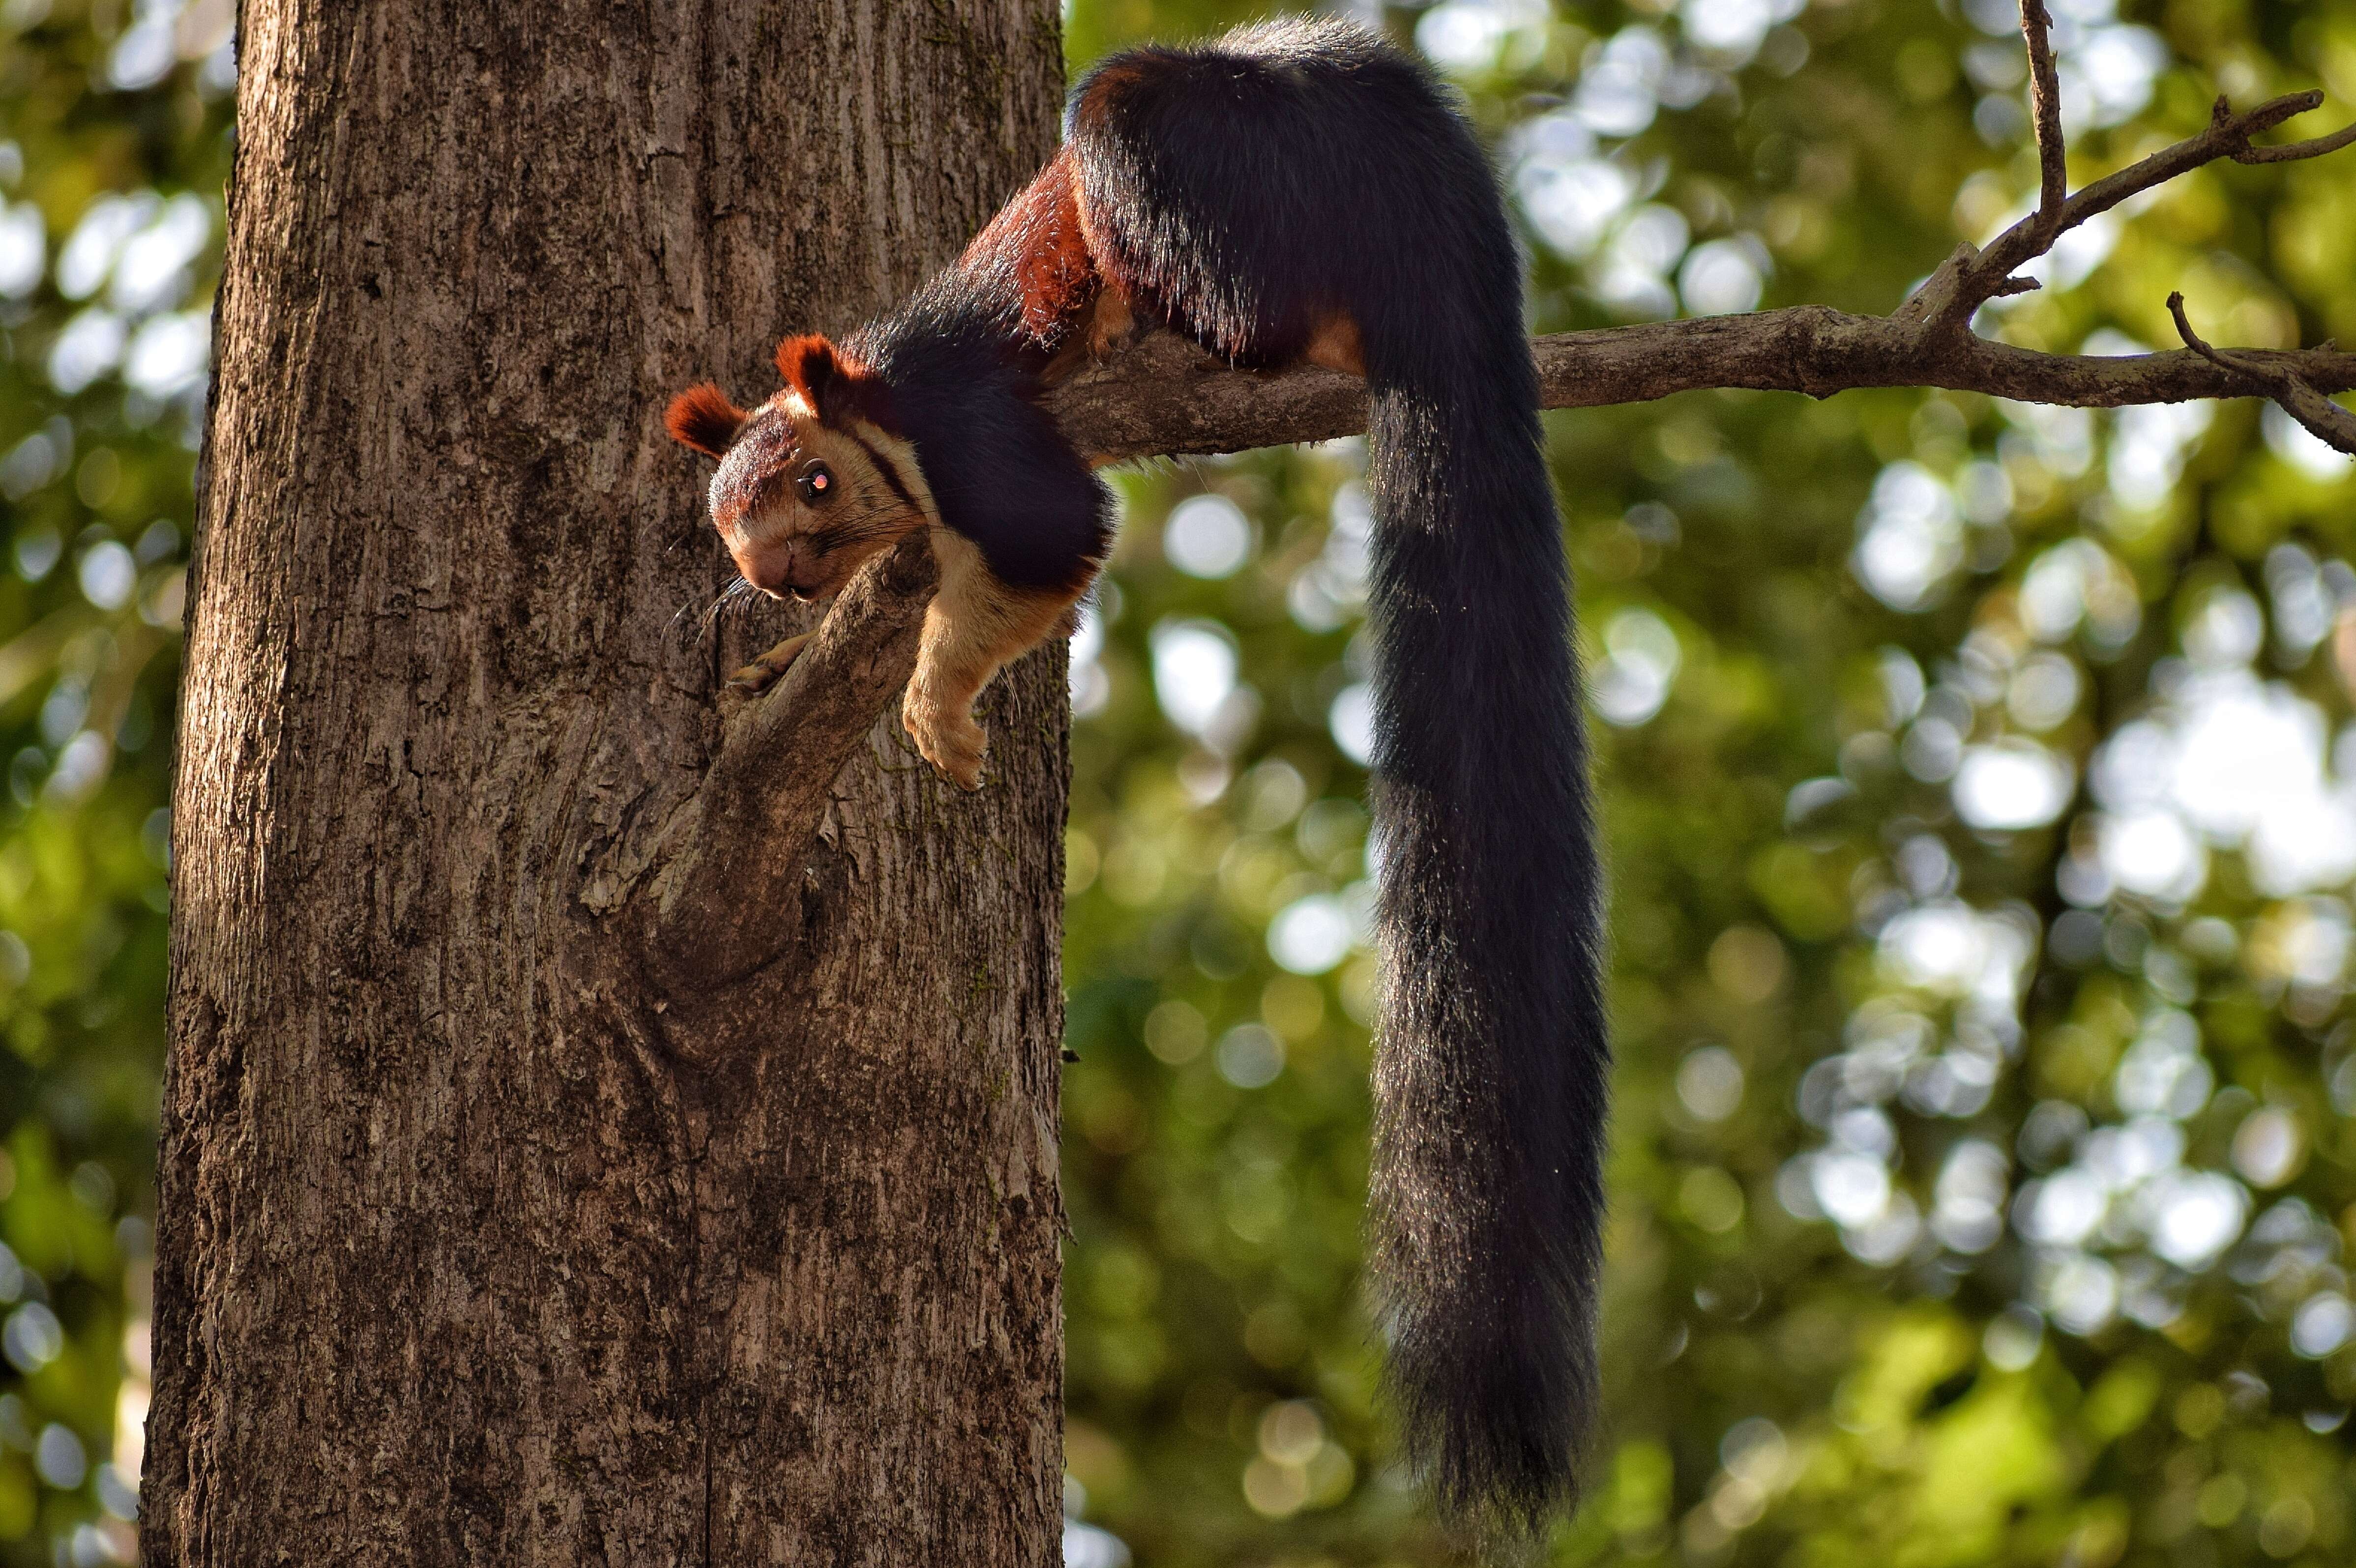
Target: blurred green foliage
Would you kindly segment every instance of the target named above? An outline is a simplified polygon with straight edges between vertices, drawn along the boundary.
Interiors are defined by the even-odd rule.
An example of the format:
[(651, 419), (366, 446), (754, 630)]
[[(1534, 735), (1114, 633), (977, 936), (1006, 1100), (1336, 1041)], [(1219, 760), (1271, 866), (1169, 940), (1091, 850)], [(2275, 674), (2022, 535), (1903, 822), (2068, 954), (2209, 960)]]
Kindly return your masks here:
[[(2356, 850), (2356, 606), (2347, 466), (2253, 403), (2085, 415), (1941, 393), (1868, 392), (1826, 400), (1730, 393), (1548, 417), (1580, 598), (1612, 858), (1619, 1074), (1606, 1352), (1611, 1405), (1584, 1510), (1551, 1543), (1557, 1563), (2332, 1563), (2356, 1554), (2356, 1321), (2345, 1256), (2356, 1235), (2356, 1037), (2347, 1026)], [(1355, 443), (1130, 474), (1119, 560), (1076, 650), (1066, 1125), (1071, 1561), (1152, 1564), (1406, 1564), (1449, 1560), (1390, 1458), (1358, 1282), (1370, 1004), (1360, 725), (1364, 521)], [(163, 821), (179, 594), (229, 120), (230, 8), (221, 0), (4, 0), (0, 43), (0, 724), (9, 727), (0, 857), (0, 1563), (124, 1561), (144, 1397), (144, 1294), (163, 971)], [(1445, 64), (1496, 150), (1533, 254), (1533, 322), (1547, 331), (1805, 301), (1886, 311), (1960, 239), (1981, 240), (2035, 189), (2008, 0), (1459, 0), (1381, 18)], [(2119, 353), (2172, 339), (2162, 302), (2177, 287), (2217, 342), (2289, 346), (2356, 330), (2356, 162), (2201, 170), (2072, 244), (1982, 329), (2033, 347)], [(2324, 87), (2312, 133), (2356, 114), (2356, 0), (2054, 0), (2079, 182), (2203, 123), (2211, 98)], [(1066, 30), (1075, 66), (1138, 37), (1200, 35), (1253, 13), (1199, 0), (1078, 0)]]
[(166, 954), (166, 802), (186, 554), (230, 129), (230, 5), (206, 0), (190, 6), (12, 0), (0, 6), (0, 1563), (130, 1561), (145, 1382), (145, 1298)]
[[(2356, 1347), (2344, 1252), (2356, 1238), (2356, 1055), (2346, 1022), (2356, 816), (2356, 574), (2348, 571), (2350, 466), (2255, 403), (2086, 414), (1901, 390), (1808, 400), (1734, 392), (1548, 416), (1580, 601), (1612, 866), (1619, 1072), (1606, 1351), (1611, 1403), (1584, 1510), (1551, 1544), (1557, 1563), (2313, 1563), (2356, 1558)], [(1446, 1562), (1391, 1463), (1357, 1285), (1371, 958), (1327, 938), (1363, 906), (1363, 773), (1350, 759), (1360, 614), (1354, 446), (1134, 475), (1112, 585), (1078, 645), (1068, 954), (1069, 1445), (1074, 1505), (1148, 1565)], [(1495, 147), (1534, 258), (1533, 323), (1547, 331), (1803, 302), (1887, 312), (1961, 240), (1983, 240), (2036, 191), (2010, 0), (1662, 0), (1628, 5), (1455, 0), (1383, 18), (1444, 64)], [(2172, 342), (2170, 289), (2221, 338), (2282, 347), (2341, 336), (2356, 305), (2356, 163), (2206, 168), (2062, 249), (2039, 292), (1984, 315), (1980, 329), (2029, 347), (2115, 354)], [(2311, 135), (2356, 115), (2356, 5), (2053, 0), (2077, 184), (2205, 124), (2211, 101), (2324, 87)], [(1075, 66), (1136, 38), (1203, 34), (1251, 13), (1179, 0), (1082, 0), (1066, 32)], [(1117, 1560), (1110, 1540), (1076, 1532), (1073, 1559)]]

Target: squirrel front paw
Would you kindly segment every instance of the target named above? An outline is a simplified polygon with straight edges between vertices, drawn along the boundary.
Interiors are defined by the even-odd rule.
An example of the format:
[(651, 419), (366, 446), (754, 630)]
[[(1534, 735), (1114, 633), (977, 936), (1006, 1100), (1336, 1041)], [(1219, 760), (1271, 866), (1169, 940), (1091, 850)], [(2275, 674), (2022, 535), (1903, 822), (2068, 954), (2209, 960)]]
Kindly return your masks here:
[(815, 635), (815, 631), (799, 634), (785, 639), (732, 674), (726, 685), (748, 696), (755, 696), (765, 691), (783, 676)]
[(912, 688), (903, 701), (903, 723), (922, 755), (943, 775), (969, 792), (980, 788), (986, 740), (983, 731), (965, 707), (941, 707), (923, 700)]

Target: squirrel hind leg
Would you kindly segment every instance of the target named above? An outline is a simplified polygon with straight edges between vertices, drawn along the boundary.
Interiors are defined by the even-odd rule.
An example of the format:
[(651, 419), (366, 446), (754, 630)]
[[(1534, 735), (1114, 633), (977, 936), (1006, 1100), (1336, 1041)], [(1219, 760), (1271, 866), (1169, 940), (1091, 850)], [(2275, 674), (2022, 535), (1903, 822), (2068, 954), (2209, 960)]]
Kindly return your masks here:
[(1145, 326), (1131, 308), (1126, 296), (1112, 286), (1101, 287), (1076, 318), (1063, 346), (1039, 374), (1042, 385), (1055, 387), (1090, 364), (1100, 362), (1125, 349), (1145, 335)]
[(1123, 293), (1108, 285), (1099, 291), (1084, 325), (1084, 334), (1089, 355), (1100, 360), (1128, 347), (1143, 335), (1141, 325)]
[(1367, 375), (1361, 334), (1355, 319), (1345, 312), (1335, 311), (1320, 321), (1301, 357), (1302, 361), (1363, 379)]

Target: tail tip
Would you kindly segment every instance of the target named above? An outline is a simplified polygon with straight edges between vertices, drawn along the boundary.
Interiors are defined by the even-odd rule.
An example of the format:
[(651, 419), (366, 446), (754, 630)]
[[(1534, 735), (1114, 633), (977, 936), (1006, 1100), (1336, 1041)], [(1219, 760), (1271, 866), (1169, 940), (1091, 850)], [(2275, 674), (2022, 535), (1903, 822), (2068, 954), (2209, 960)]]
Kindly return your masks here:
[(1554, 1520), (1573, 1510), (1584, 1488), (1595, 1399), (1593, 1359), (1583, 1342), (1541, 1357), (1511, 1337), (1469, 1354), (1461, 1340), (1441, 1364), (1392, 1349), (1392, 1396), (1404, 1425), (1408, 1457), (1425, 1480), (1437, 1512), (1452, 1530), (1501, 1549), (1536, 1543)]

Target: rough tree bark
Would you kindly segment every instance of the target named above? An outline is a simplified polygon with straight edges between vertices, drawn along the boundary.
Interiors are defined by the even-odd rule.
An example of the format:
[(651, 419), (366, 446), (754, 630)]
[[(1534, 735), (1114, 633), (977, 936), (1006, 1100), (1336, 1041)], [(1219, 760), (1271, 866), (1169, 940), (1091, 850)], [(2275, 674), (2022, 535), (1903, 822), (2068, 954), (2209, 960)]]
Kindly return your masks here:
[(1028, 659), (986, 702), (995, 766), (978, 796), (945, 788), (877, 712), (908, 657), (886, 629), (815, 657), (858, 721), (810, 725), (819, 751), (749, 720), (723, 748), (720, 674), (790, 627), (774, 615), (703, 638), (696, 618), (729, 575), (700, 513), (701, 472), (659, 432), (662, 400), (706, 373), (765, 396), (782, 331), (846, 327), (941, 263), (1053, 147), (1062, 66), (1050, 0), (857, 0), (851, 4), (247, 0), (215, 409), (203, 482), (175, 820), (174, 963), (144, 1547), (148, 1563), (1044, 1564), (1055, 1557), (1060, 1462), (1055, 1112), (1065, 705), (1060, 649)]
[[(783, 626), (680, 631), (725, 579), (688, 465), (656, 431), (662, 398), (709, 369), (754, 395), (782, 329), (845, 326), (948, 257), (1052, 144), (1060, 52), (1044, 0), (872, 0), (794, 11), (749, 0), (535, 0), (488, 9), (438, 0), (245, 0), (238, 157), (196, 563), (175, 817), (174, 956), (144, 1539), (148, 1563), (1044, 1564), (1055, 1552), (1059, 1374), (1055, 1111), (1065, 717), (1060, 649), (1027, 659), (985, 699), (994, 764), (979, 796), (947, 790), (880, 716), (907, 675), (933, 566), (916, 539), (861, 574), (789, 674), (750, 706), (719, 705), (720, 673)], [(1888, 317), (1812, 307), (1542, 339), (1536, 347), (1550, 407), (1639, 400), (1701, 387), (1941, 386), (2086, 406), (2263, 395), (2341, 450), (2356, 451), (2356, 355), (2211, 346), (2171, 298), (2183, 350), (2114, 360), (2046, 355), (1984, 341), (1971, 323), (2070, 227), (2197, 165), (2317, 157), (2356, 143), (2356, 127), (2303, 143), (2258, 143), (2321, 94), (2217, 112), (2206, 131), (2070, 192), (2042, 4), (2023, 0), (2041, 174), (2039, 208), (1984, 248), (1965, 245)], [(1053, 407), (1076, 443), (1102, 458), (1234, 449), (1362, 430), (1363, 389), (1325, 370), (1246, 376), (1158, 336), (1056, 389)]]

